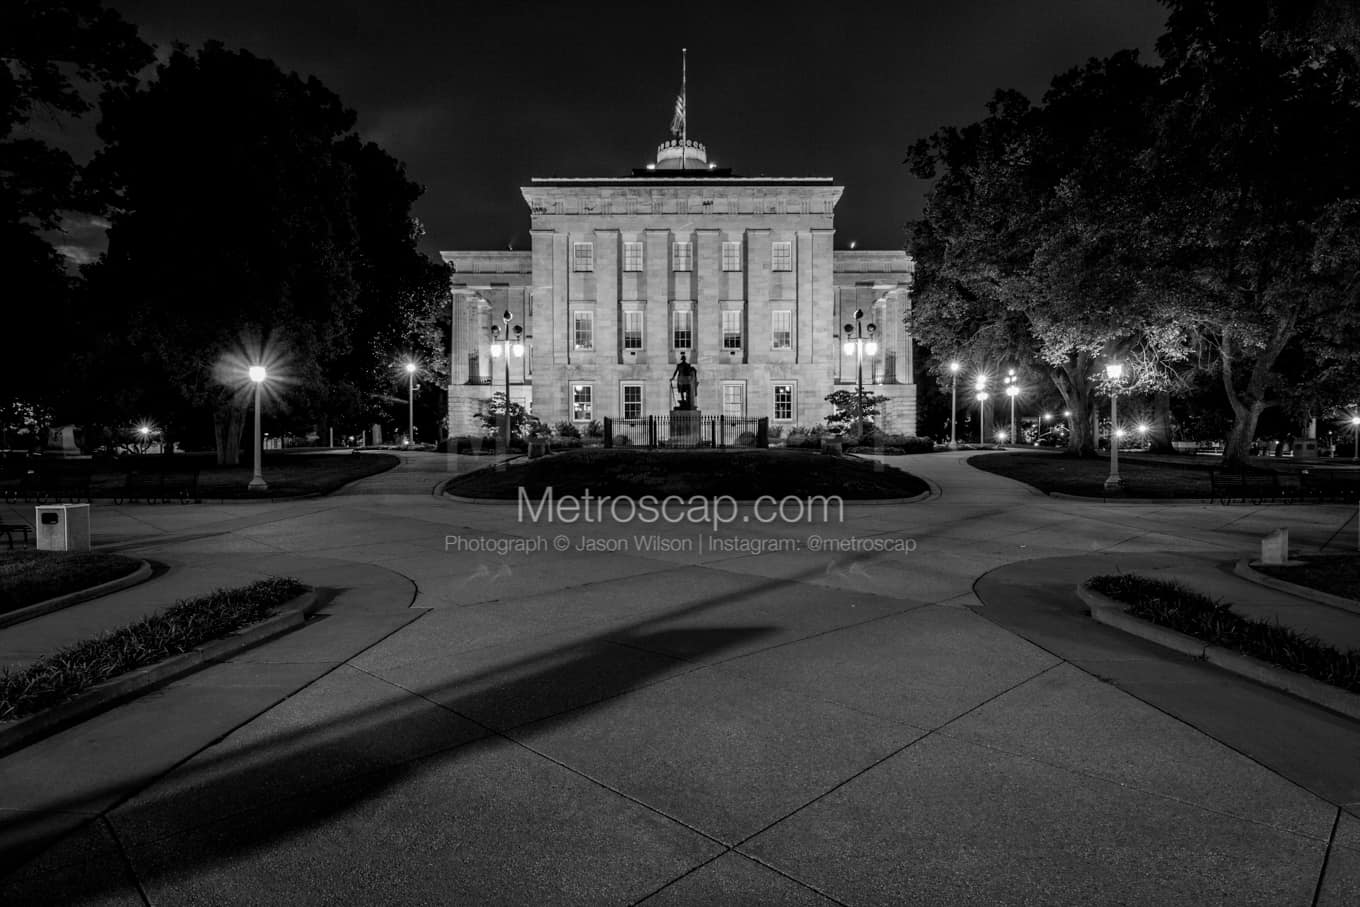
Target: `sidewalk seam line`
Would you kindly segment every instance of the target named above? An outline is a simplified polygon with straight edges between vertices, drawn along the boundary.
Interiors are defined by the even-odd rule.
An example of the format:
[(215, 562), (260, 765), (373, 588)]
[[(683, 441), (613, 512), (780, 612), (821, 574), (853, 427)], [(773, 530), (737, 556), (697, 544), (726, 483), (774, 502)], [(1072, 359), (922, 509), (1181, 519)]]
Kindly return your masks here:
[(862, 776), (930, 737), (934, 736), (948, 726), (1016, 689), (1040, 677), (1064, 663), (1060, 659), (1056, 664), (1048, 666), (1002, 690), (958, 714), (939, 726), (929, 730), (900, 747), (888, 753), (799, 806), (736, 843), (733, 848), (739, 848), (784, 822)]
[(1320, 898), (1332, 851), (1335, 846), (1336, 836), (1343, 810), (1338, 805), (1333, 822), (1331, 832), (1324, 850), (1322, 864), (1319, 869), (1313, 897), (1310, 903), (1311, 907), (1317, 907)]

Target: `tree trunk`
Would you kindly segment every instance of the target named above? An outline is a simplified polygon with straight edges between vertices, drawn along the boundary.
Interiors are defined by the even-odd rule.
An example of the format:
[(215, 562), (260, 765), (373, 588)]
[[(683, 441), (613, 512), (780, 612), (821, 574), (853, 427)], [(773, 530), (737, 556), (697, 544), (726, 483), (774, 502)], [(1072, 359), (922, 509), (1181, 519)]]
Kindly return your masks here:
[(227, 403), (219, 406), (214, 410), (214, 429), (218, 465), (229, 466), (239, 465), (241, 440), (245, 423), (245, 410)]
[(1171, 405), (1169, 392), (1162, 391), (1154, 394), (1154, 414), (1149, 434), (1149, 451), (1157, 453), (1174, 453), (1174, 448), (1171, 442)]
[(1083, 353), (1077, 355), (1071, 363), (1053, 372), (1051, 376), (1070, 413), (1067, 453), (1084, 457), (1094, 456), (1096, 451), (1093, 439), (1096, 424), (1094, 396), (1088, 374), (1090, 367), (1090, 357)]
[(1254, 401), (1245, 405), (1235, 397), (1230, 399), (1234, 413), (1234, 422), (1225, 441), (1224, 453), (1222, 461), (1223, 466), (1249, 464), (1250, 446), (1255, 434), (1259, 417), (1266, 407), (1265, 403)]

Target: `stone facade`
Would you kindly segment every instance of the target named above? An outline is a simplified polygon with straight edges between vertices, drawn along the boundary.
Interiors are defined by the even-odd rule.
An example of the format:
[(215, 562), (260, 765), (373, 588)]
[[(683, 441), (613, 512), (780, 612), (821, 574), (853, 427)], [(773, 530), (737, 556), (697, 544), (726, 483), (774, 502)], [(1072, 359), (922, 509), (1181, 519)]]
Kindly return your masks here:
[[(912, 263), (903, 251), (833, 251), (835, 205), (844, 191), (829, 178), (746, 178), (711, 169), (677, 170), (663, 160), (631, 177), (535, 179), (521, 191), (531, 213), (531, 252), (443, 252), (455, 269), (449, 425), (452, 434), (477, 433), (479, 409), (505, 385), (505, 360), (491, 357), (492, 325), (501, 325), (505, 311), (524, 329), (525, 356), (510, 359), (510, 396), (548, 423), (669, 413), (675, 401), (669, 381), (682, 352), (698, 369), (697, 407), (704, 413), (770, 417), (772, 426), (815, 425), (830, 412), (825, 395), (856, 386), (856, 356), (843, 353), (843, 329), (858, 308), (877, 328), (878, 352), (863, 359), (865, 390), (890, 397), (879, 423), (891, 431), (913, 433), (917, 422), (911, 339), (902, 322), (909, 309)], [(703, 155), (702, 146), (689, 142), (687, 163)]]

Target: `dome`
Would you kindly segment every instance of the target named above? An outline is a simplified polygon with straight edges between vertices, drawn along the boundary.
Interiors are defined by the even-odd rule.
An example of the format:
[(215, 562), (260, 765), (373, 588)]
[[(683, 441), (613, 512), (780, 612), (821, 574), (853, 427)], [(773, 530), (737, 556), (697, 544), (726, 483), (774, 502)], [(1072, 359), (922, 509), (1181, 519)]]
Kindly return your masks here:
[(706, 148), (703, 144), (696, 141), (685, 139), (677, 139), (662, 143), (658, 148), (655, 170), (709, 170)]

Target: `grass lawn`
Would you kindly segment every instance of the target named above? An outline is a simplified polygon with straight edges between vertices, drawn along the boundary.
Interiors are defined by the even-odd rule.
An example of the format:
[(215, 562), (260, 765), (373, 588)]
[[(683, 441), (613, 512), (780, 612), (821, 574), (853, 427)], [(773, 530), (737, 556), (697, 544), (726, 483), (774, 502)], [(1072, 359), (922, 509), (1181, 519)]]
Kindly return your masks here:
[(82, 590), (132, 573), (140, 564), (137, 560), (120, 555), (89, 552), (62, 552), (28, 549), (0, 552), (0, 613), (5, 613), (61, 595)]
[(521, 487), (536, 501), (550, 485), (556, 496), (581, 496), (588, 489), (596, 496), (730, 496), (739, 500), (770, 496), (838, 495), (846, 500), (912, 497), (928, 490), (926, 483), (912, 475), (884, 464), (796, 450), (704, 450), (658, 451), (623, 449), (585, 449), (556, 453), (544, 458), (482, 470), (452, 479), (445, 487), (447, 493), (466, 497), (515, 500)]
[(1360, 554), (1347, 554), (1315, 557), (1301, 557), (1306, 563), (1299, 566), (1276, 566), (1258, 565), (1255, 569), (1274, 578), (1349, 599), (1360, 599)]
[[(1109, 463), (1106, 457), (1082, 459), (1059, 454), (1007, 452), (974, 457), (968, 462), (977, 468), (1023, 482), (1047, 493), (1056, 492), (1081, 496), (1104, 497), (1103, 484), (1109, 474)], [(1197, 498), (1207, 500), (1210, 495), (1210, 470), (1218, 465), (1216, 460), (1198, 461), (1188, 458), (1185, 464), (1139, 459), (1134, 455), (1120, 452), (1119, 471), (1125, 485), (1124, 498)]]
[[(269, 487), (263, 495), (249, 492), (247, 486), (253, 474), (253, 463), (249, 452), (243, 452), (241, 465), (234, 467), (218, 467), (212, 454), (178, 454), (167, 459), (174, 470), (199, 470), (198, 490), (201, 497), (215, 499), (263, 497), (287, 497), (332, 492), (351, 481), (385, 471), (398, 464), (399, 459), (391, 454), (369, 453), (302, 453), (265, 452), (262, 473)], [(142, 458), (128, 457), (97, 469), (91, 485), (92, 497), (113, 498), (124, 486), (126, 472), (142, 464)], [(160, 457), (147, 456), (145, 465), (154, 466)]]

